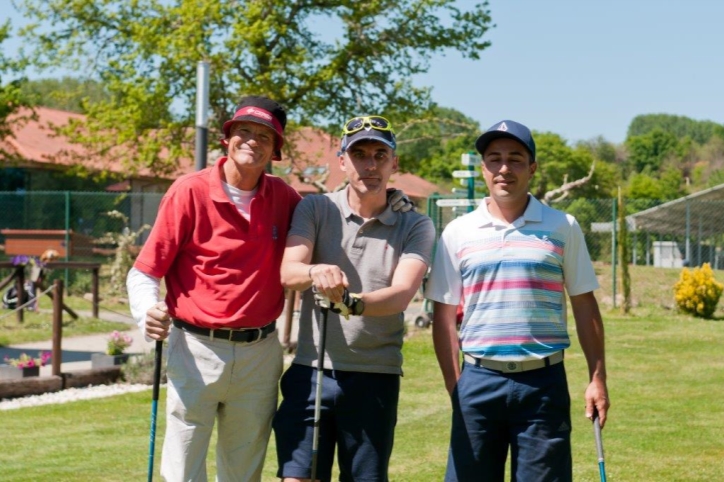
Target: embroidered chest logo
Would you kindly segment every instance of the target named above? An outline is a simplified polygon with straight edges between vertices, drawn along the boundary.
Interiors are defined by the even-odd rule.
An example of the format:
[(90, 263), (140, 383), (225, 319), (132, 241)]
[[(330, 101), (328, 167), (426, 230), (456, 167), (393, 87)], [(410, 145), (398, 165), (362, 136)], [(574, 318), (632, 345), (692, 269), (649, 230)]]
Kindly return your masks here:
[(278, 230), (276, 225), (275, 224), (272, 228), (272, 238), (273, 240), (277, 240), (278, 238)]

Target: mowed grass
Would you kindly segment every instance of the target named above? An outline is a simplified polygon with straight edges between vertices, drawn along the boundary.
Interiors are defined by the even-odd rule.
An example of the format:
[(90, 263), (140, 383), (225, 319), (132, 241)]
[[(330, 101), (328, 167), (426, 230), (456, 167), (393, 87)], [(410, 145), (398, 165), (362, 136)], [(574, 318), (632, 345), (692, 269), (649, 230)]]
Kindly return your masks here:
[[(722, 481), (724, 465), (724, 321), (695, 319), (672, 310), (671, 289), (678, 276), (678, 270), (657, 270), (646, 268), (634, 270), (635, 309), (625, 317), (602, 302), (606, 330), (609, 385), (612, 407), (603, 434), (608, 481)], [(0, 451), (0, 481), (50, 480), (57, 481), (97, 480), (110, 481), (143, 480), (147, 474), (151, 396), (151, 391), (59, 405), (0, 411), (3, 447)], [(395, 446), (390, 469), (391, 481), (439, 481), (443, 479), (449, 434), (450, 402), (444, 389), (432, 346), (431, 330), (412, 330), (404, 348), (405, 361)], [(576, 340), (575, 325), (569, 322), (572, 344), (565, 357), (572, 399), (574, 481), (599, 481), (594, 437), (590, 421), (584, 417), (583, 393), (587, 384), (587, 365)], [(160, 464), (160, 450), (165, 429), (164, 414), (165, 389), (161, 392), (156, 443), (156, 475)], [(262, 480), (277, 481), (274, 441), (272, 436)], [(208, 459), (209, 479), (215, 477), (213, 442)], [(599, 300), (608, 297), (603, 279)]]
[[(0, 346), (5, 346), (52, 339), (53, 330), (52, 311), (52, 300), (45, 296), (40, 298), (37, 311), (23, 311), (23, 322), (18, 322), (16, 313), (7, 309), (0, 309)], [(135, 325), (93, 318), (89, 316), (80, 316), (75, 320), (64, 310), (62, 319), (63, 325), (62, 337), (79, 336), (100, 333), (106, 333), (116, 330), (122, 331), (134, 329)], [(79, 297), (64, 297), (64, 301), (68, 307), (80, 314), (91, 312), (92, 308), (92, 303)], [(114, 305), (112, 309), (120, 313), (131, 315), (127, 305)]]

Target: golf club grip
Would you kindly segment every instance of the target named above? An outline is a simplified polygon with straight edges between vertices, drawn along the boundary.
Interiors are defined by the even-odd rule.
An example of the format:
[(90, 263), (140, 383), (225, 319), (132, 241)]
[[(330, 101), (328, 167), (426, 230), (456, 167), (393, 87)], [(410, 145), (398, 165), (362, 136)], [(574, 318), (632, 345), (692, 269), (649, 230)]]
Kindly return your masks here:
[(606, 482), (606, 478), (604, 456), (601, 429), (598, 413), (594, 411), (594, 418), (593, 423), (594, 429), (594, 433), (596, 444), (598, 460), (600, 478), (601, 482)]
[[(314, 419), (314, 423), (313, 446), (312, 445), (313, 454), (316, 455), (318, 448), (318, 441), (320, 425), (321, 415), (321, 404), (315, 402)], [(322, 393), (323, 375), (322, 370), (317, 370), (317, 379), (316, 396), (315, 400), (321, 400)]]
[(593, 421), (594, 429), (594, 433), (596, 444), (597, 454), (599, 463), (604, 461), (604, 456), (602, 440), (600, 422), (597, 414), (596, 414)]
[(159, 392), (161, 373), (163, 342), (162, 340), (157, 340), (155, 346), (155, 357), (154, 368), (153, 391), (153, 400), (157, 401), (159, 397)]

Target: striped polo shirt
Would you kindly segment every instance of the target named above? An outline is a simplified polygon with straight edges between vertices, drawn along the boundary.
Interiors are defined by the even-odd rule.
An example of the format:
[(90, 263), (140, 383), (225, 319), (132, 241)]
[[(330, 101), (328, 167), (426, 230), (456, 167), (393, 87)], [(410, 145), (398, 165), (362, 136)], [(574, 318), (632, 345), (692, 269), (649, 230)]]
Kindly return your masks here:
[(519, 361), (546, 357), (571, 345), (567, 330), (565, 292), (572, 296), (590, 292), (599, 287), (580, 227), (572, 216), (544, 205), (530, 195), (529, 202), (523, 215), (511, 224), (491, 216), (487, 208), (487, 198), (476, 210), (453, 221), (446, 227), (439, 241), (425, 295), (433, 301), (454, 305), (463, 300), (464, 316), (459, 335), (462, 351), (482, 358)]

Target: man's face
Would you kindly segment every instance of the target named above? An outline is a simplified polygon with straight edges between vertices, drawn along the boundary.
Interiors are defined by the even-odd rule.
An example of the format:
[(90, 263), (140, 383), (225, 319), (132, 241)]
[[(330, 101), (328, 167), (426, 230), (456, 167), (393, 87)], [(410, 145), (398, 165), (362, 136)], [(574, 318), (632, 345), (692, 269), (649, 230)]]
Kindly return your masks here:
[(340, 166), (342, 171), (346, 172), (351, 187), (361, 194), (370, 193), (377, 193), (386, 189), (388, 180), (393, 173), (397, 172), (398, 166), (398, 158), (390, 147), (381, 142), (372, 140), (362, 140), (353, 144), (340, 158)]
[(530, 180), (537, 168), (537, 163), (532, 162), (530, 154), (523, 144), (511, 138), (500, 138), (492, 141), (487, 147), (483, 156), (483, 175), (491, 196), (496, 201), (510, 202), (527, 200)]
[(230, 130), (230, 135), (228, 141), (228, 157), (232, 160), (240, 167), (263, 167), (271, 160), (275, 146), (276, 134), (271, 128), (254, 122), (240, 121), (233, 124)]

